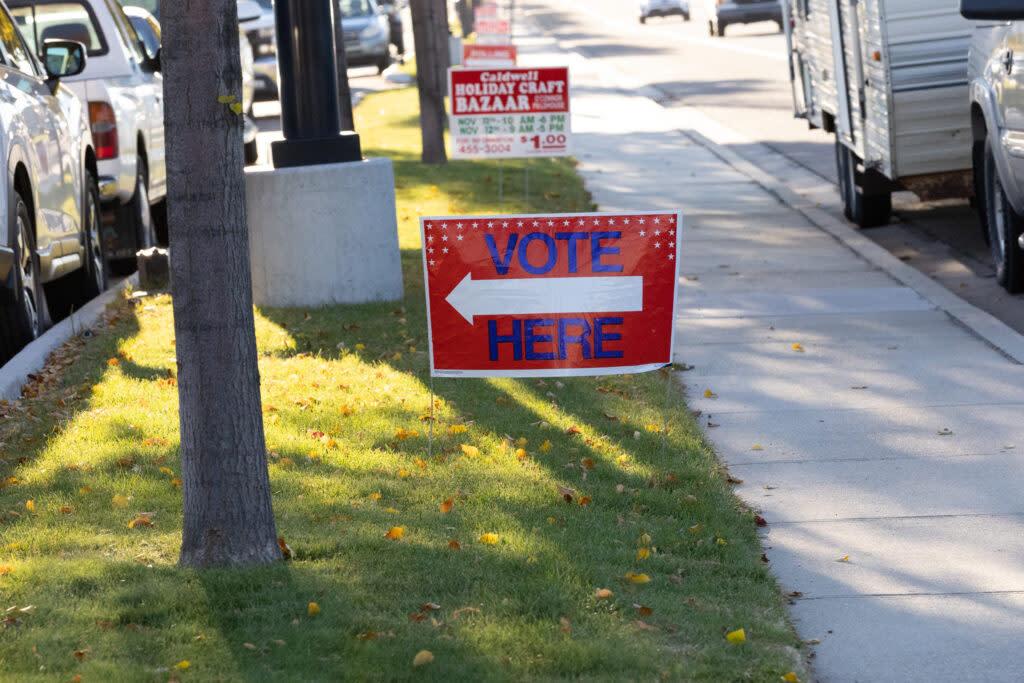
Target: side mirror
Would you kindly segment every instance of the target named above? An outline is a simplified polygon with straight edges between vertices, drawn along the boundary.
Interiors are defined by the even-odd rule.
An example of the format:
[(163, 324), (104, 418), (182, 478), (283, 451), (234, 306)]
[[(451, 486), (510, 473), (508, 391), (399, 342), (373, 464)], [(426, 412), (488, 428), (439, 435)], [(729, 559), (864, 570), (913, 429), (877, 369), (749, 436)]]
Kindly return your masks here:
[(74, 41), (61, 39), (45, 39), (43, 43), (43, 62), (49, 79), (55, 82), (61, 78), (77, 75), (84, 70), (86, 62), (86, 47), (82, 43)]
[(1024, 19), (1024, 5), (1017, 0), (961, 0), (960, 12), (963, 17), (974, 20), (983, 20), (1006, 21)]
[(262, 17), (262, 9), (260, 5), (253, 0), (240, 0), (237, 4), (238, 20), (240, 23), (250, 21)]

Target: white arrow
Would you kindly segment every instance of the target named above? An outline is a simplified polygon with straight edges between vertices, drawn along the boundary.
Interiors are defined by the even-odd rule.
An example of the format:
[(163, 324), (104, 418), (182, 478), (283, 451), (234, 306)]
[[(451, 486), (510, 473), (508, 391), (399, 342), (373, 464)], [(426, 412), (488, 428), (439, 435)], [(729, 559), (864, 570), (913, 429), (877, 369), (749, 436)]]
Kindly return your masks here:
[(643, 278), (638, 276), (473, 280), (470, 272), (445, 298), (471, 325), (475, 315), (502, 315), (625, 312), (642, 310)]

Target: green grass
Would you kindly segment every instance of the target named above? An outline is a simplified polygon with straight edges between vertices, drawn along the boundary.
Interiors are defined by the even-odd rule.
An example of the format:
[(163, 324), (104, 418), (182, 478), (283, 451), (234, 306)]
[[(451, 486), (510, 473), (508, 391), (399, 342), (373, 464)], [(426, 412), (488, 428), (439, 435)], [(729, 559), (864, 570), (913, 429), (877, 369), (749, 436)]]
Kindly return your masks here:
[[(435, 168), (419, 165), (414, 89), (369, 96), (356, 112), (366, 154), (394, 158), (406, 299), (397, 303), (304, 310), (264, 308), (257, 317), (265, 425), (278, 532), (294, 550), (294, 559), (265, 568), (197, 571), (176, 568), (181, 529), (180, 466), (171, 305), (166, 295), (118, 302), (92, 338), (65, 346), (21, 402), (0, 407), (0, 593), (9, 612), (0, 635), (0, 677), (4, 680), (228, 681), (245, 680), (529, 680), (533, 679), (775, 681), (794, 668), (804, 681), (798, 641), (787, 621), (779, 590), (761, 558), (754, 518), (735, 498), (712, 451), (677, 393), (671, 395), (667, 443), (662, 438), (667, 380), (661, 375), (545, 380), (435, 380), (434, 446), (428, 458), (430, 396), (418, 223), (419, 215), (497, 212), (497, 163), (457, 162)], [(577, 210), (590, 204), (568, 159), (530, 163), (536, 211)], [(503, 165), (509, 198), (524, 167), (518, 162)], [(433, 653), (433, 662), (414, 668), (412, 659), (423, 649)], [(723, 635), (744, 628), (747, 641), (734, 646)], [(505, 211), (522, 211), (521, 200), (506, 198)], [(127, 526), (144, 513), (154, 526)], [(385, 539), (391, 527), (402, 527), (402, 539)], [(650, 582), (633, 583), (626, 573), (645, 574)], [(569, 503), (558, 487), (574, 489)]]

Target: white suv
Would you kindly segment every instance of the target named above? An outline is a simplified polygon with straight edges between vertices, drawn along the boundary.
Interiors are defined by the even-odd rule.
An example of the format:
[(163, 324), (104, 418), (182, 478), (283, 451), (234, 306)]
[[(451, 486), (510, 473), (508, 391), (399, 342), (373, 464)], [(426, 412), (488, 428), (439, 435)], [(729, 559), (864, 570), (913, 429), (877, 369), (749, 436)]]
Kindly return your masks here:
[(37, 54), (41, 52), (43, 41), (50, 38), (74, 40), (86, 46), (88, 58), (84, 72), (63, 82), (87, 105), (98, 162), (99, 182), (105, 213), (104, 245), (107, 258), (116, 263), (133, 266), (136, 250), (154, 245), (157, 239), (153, 216), (165, 216), (166, 183), (162, 76), (159, 71), (159, 55), (149, 54), (116, 0), (9, 0), (8, 4), (23, 35)]

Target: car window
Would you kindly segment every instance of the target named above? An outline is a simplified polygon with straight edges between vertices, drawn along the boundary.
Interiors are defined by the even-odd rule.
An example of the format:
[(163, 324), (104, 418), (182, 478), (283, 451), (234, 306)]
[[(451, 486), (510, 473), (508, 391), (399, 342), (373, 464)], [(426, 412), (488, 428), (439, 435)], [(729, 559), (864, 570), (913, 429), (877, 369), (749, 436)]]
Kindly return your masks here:
[(368, 16), (376, 14), (376, 7), (368, 0), (339, 0), (338, 4), (343, 18), (348, 18)]
[(121, 36), (123, 44), (127, 47), (131, 58), (141, 64), (144, 60), (143, 49), (141, 41), (125, 15), (121, 6), (113, 0), (107, 0), (107, 5), (114, 21), (115, 27)]
[(121, 0), (121, 5), (126, 6), (136, 6), (145, 9), (155, 17), (159, 18), (159, 0)]
[(30, 48), (34, 53), (41, 56), (42, 42), (50, 38), (72, 40), (85, 44), (88, 56), (104, 55), (108, 50), (102, 34), (90, 8), (79, 2), (65, 2), (34, 5), (30, 4), (12, 8), (11, 12)]
[(160, 44), (159, 27), (150, 22), (146, 17), (132, 15), (128, 17), (149, 57), (155, 57), (160, 48)]
[(0, 39), (7, 54), (14, 66), (21, 71), (28, 74), (38, 75), (30, 51), (23, 41), (11, 18), (4, 9), (0, 6)]

